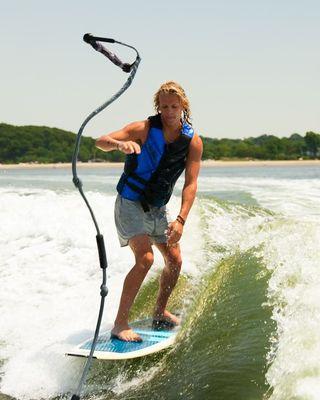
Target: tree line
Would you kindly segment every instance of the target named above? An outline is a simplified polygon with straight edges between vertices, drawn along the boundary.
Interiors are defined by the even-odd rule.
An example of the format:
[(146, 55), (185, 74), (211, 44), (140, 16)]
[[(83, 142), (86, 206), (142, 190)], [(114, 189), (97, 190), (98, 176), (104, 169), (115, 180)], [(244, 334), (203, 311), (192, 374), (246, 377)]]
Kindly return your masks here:
[(288, 137), (279, 138), (273, 135), (264, 135), (257, 137), (252, 137), (244, 139), (219, 139), (203, 138), (204, 146), (203, 159), (221, 159), (225, 158), (244, 159), (273, 160), (284, 160), (311, 159), (320, 159), (320, 134), (313, 132), (306, 132), (304, 137), (299, 134), (295, 133)]
[[(246, 159), (279, 160), (314, 159), (320, 158), (320, 134), (313, 132), (306, 132), (305, 136), (295, 133), (288, 138), (281, 138), (271, 135), (265, 135), (243, 139), (214, 139), (206, 137), (202, 137), (204, 148), (202, 159)], [(17, 126), (1, 123), (0, 128), (0, 164), (37, 162), (42, 163), (48, 163), (71, 162), (76, 136), (74, 133), (55, 128), (51, 128), (43, 126)], [(124, 161), (125, 155), (119, 151), (103, 152), (95, 147), (95, 139), (88, 137), (82, 137), (79, 155), (78, 159), (83, 162), (98, 161), (120, 162)]]

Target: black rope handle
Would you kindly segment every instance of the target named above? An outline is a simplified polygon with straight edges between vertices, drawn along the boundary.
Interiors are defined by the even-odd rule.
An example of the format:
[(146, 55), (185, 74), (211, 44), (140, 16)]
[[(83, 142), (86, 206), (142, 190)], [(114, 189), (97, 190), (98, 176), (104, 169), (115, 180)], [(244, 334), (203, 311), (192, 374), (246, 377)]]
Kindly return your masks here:
[[(94, 352), (99, 334), (104, 307), (105, 298), (108, 294), (108, 290), (106, 284), (106, 279), (107, 259), (103, 235), (101, 235), (98, 224), (92, 209), (83, 191), (83, 184), (77, 174), (77, 162), (80, 146), (82, 134), (85, 127), (90, 120), (123, 94), (130, 86), (134, 78), (141, 60), (139, 53), (133, 46), (108, 38), (96, 37), (88, 33), (84, 35), (83, 40), (92, 46), (96, 51), (100, 52), (123, 71), (130, 74), (125, 83), (113, 96), (90, 114), (84, 121), (81, 126), (77, 135), (72, 161), (72, 165), (73, 183), (79, 191), (89, 210), (97, 232), (96, 239), (98, 249), (100, 264), (103, 274), (103, 279), (100, 288), (100, 296), (101, 296), (99, 313), (94, 336), (89, 356), (86, 361), (80, 381), (77, 390), (72, 396), (71, 400), (79, 400), (83, 386), (85, 382), (91, 365)], [(132, 64), (124, 63), (115, 55), (98, 42), (104, 42), (122, 45), (132, 49), (136, 52), (136, 59)]]
[(111, 52), (98, 42), (104, 42), (116, 44), (124, 45), (133, 49), (136, 51), (137, 56), (136, 61), (139, 56), (138, 52), (137, 51), (134, 47), (127, 45), (123, 43), (110, 38), (105, 38), (92, 36), (92, 35), (88, 33), (84, 35), (83, 40), (89, 44), (97, 51), (103, 54), (112, 62), (117, 66), (121, 68), (124, 72), (128, 73), (132, 70), (131, 69), (134, 64), (123, 63), (115, 54)]

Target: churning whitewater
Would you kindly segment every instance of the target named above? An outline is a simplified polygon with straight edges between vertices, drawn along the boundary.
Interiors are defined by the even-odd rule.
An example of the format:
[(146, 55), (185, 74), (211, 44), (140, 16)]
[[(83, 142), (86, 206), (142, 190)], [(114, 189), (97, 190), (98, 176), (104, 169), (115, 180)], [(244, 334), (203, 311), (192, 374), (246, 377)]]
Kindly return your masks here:
[[(85, 393), (104, 399), (177, 399), (317, 399), (320, 394), (320, 298), (320, 273), (318, 261), (320, 257), (320, 194), (319, 171), (315, 168), (251, 168), (224, 168), (218, 169), (202, 168), (199, 184), (199, 195), (187, 224), (182, 242), (183, 258), (183, 273), (172, 306), (183, 310), (184, 322), (177, 344), (171, 350), (146, 359), (117, 363), (94, 362)], [(64, 357), (65, 353), (72, 347), (93, 334), (98, 311), (101, 274), (96, 248), (94, 227), (78, 193), (69, 184), (70, 172), (66, 170), (2, 171), (0, 178), (0, 230), (1, 324), (0, 333), (1, 393), (19, 399), (41, 399), (67, 395), (73, 391), (83, 368), (83, 360)], [(105, 237), (108, 259), (108, 293), (102, 327), (102, 331), (111, 327), (117, 308), (123, 280), (133, 262), (129, 249), (120, 249), (113, 221), (114, 188), (120, 169), (81, 170), (86, 191)], [(155, 264), (137, 301), (134, 317), (148, 313), (152, 306), (158, 275), (163, 263), (157, 252)], [(170, 203), (170, 214), (176, 215), (180, 202), (178, 193)]]

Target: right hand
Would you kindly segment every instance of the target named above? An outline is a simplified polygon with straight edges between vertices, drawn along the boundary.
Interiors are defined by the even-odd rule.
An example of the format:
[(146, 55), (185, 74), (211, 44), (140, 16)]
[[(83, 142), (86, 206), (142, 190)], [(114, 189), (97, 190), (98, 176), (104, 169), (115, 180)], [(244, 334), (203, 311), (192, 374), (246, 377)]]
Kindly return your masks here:
[(167, 233), (167, 243), (168, 247), (172, 247), (176, 245), (179, 241), (182, 235), (183, 231), (183, 225), (178, 221), (176, 220), (170, 223), (169, 222)]
[(122, 141), (124, 142), (119, 142), (118, 146), (118, 150), (126, 154), (130, 154), (134, 153), (139, 154), (141, 153), (141, 149), (139, 144), (133, 141)]

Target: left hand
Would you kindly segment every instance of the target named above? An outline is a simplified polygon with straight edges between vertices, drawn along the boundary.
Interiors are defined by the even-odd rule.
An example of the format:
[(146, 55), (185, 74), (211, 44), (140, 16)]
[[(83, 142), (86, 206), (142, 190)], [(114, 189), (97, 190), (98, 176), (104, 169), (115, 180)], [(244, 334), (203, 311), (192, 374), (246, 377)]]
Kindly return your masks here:
[(169, 247), (172, 246), (176, 245), (179, 241), (182, 235), (183, 231), (183, 226), (179, 221), (175, 220), (168, 225), (167, 237), (168, 237), (167, 243)]

